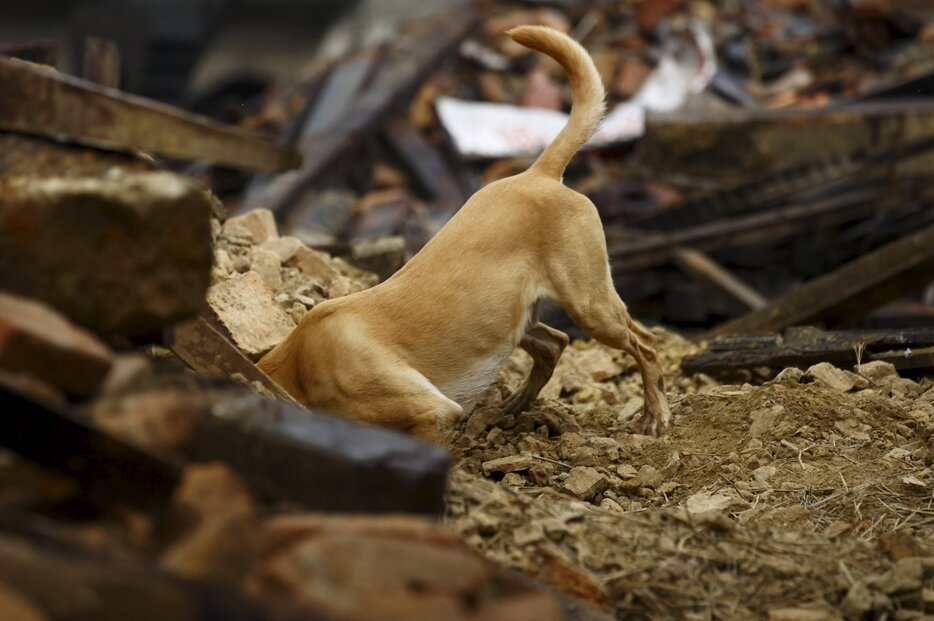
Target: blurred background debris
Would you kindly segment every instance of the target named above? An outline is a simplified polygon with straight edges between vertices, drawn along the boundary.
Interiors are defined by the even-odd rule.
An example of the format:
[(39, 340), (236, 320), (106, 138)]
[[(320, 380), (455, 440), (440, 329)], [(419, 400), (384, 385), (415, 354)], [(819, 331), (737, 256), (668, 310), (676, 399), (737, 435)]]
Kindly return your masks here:
[[(934, 613), (931, 491), (934, 487), (934, 193), (934, 3), (922, 0), (34, 0), (0, 5), (0, 401), (0, 617), (20, 619), (581, 619), (626, 618), (913, 619)], [(531, 22), (565, 31), (588, 48), (607, 87), (609, 116), (565, 172), (564, 182), (592, 199), (603, 220), (615, 285), (637, 319), (653, 326), (676, 419), (670, 435), (654, 440), (628, 431), (642, 404), (633, 361), (590, 341), (574, 341), (532, 411), (504, 418), (499, 404), (527, 371), (528, 361), (515, 354), (476, 411), (460, 424), (448, 452), (401, 435), (303, 409), (253, 365), (318, 304), (374, 286), (404, 265), (480, 186), (524, 170), (564, 124), (572, 101), (561, 67), (506, 37), (509, 28)], [(558, 307), (549, 307), (544, 320), (576, 336), (582, 335)]]

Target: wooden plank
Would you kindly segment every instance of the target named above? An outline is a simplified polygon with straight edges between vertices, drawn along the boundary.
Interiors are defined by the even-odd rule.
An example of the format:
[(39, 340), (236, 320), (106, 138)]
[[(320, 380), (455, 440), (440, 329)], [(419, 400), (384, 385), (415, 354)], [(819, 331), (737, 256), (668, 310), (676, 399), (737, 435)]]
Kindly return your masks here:
[(718, 179), (724, 182), (738, 182), (812, 161), (817, 153), (847, 153), (860, 149), (881, 149), (934, 134), (934, 101), (920, 98), (913, 100), (867, 103), (841, 107), (774, 109), (741, 109), (717, 112), (707, 110), (648, 113), (646, 121), (646, 135), (639, 141), (643, 164), (660, 173), (670, 172)]
[(687, 247), (675, 247), (673, 251), (673, 257), (676, 264), (689, 273), (715, 285), (752, 309), (758, 309), (767, 305), (768, 300), (757, 291), (738, 278), (731, 272), (702, 252)]
[(888, 302), (925, 286), (934, 278), (934, 225), (890, 243), (827, 274), (798, 287), (764, 307), (716, 327), (706, 334), (706, 338), (727, 334), (742, 334), (774, 332), (789, 326), (821, 322), (832, 324), (861, 316)]
[(19, 43), (0, 43), (0, 57), (4, 57), (17, 58), (26, 61), (47, 65), (53, 67), (57, 65), (59, 54), (59, 45), (56, 41), (46, 40), (40, 40), (38, 41), (30, 41)]
[[(879, 348), (882, 338), (871, 339), (849, 344), (842, 342), (822, 344), (789, 345), (770, 348), (726, 351), (710, 351), (684, 358), (681, 363), (682, 370), (687, 373), (706, 373), (712, 375), (728, 374), (745, 369), (763, 368), (780, 369), (788, 367), (807, 368), (820, 362), (830, 362), (842, 367), (851, 367), (857, 364), (857, 345), (864, 345), (868, 348)], [(923, 347), (881, 351), (867, 351), (860, 356), (863, 363), (879, 360), (890, 362), (900, 371), (915, 373), (934, 368), (934, 347)]]
[(0, 128), (130, 152), (141, 149), (165, 157), (187, 160), (206, 160), (230, 166), (265, 171), (279, 172), (298, 166), (302, 159), (293, 149), (268, 142), (242, 131), (180, 109), (108, 88), (15, 59), (0, 58)]
[(725, 246), (767, 242), (771, 242), (812, 227), (816, 220), (823, 227), (864, 218), (881, 211), (897, 208), (902, 202), (891, 196), (882, 201), (878, 201), (880, 190), (875, 188), (852, 190), (838, 196), (780, 208), (731, 220), (712, 222), (664, 234), (646, 231), (629, 231), (630, 240), (610, 245), (608, 252), (614, 268), (624, 270), (646, 269), (670, 262), (675, 247), (686, 246), (702, 250), (710, 250)]
[[(814, 364), (826, 361), (848, 366), (856, 364), (856, 353), (854, 349), (840, 345), (829, 346), (823, 345), (799, 345), (797, 346), (782, 346), (760, 349), (751, 349), (708, 352), (686, 357), (681, 362), (681, 369), (687, 373), (704, 373), (715, 375), (737, 371), (743, 369), (751, 369), (763, 367), (776, 368), (795, 367), (806, 368)], [(868, 362), (868, 356), (864, 356), (863, 360)]]
[(65, 408), (45, 402), (0, 383), (0, 400), (4, 404), (0, 424), (0, 445), (45, 467), (56, 470), (78, 481), (84, 491), (83, 497), (93, 504), (104, 506), (121, 503), (156, 511), (166, 506), (181, 474), (182, 463), (150, 454), (98, 430)]
[(276, 397), (285, 401), (294, 402), (293, 398), (267, 375), (258, 368), (232, 343), (201, 316), (196, 319), (177, 325), (168, 332), (167, 339), (169, 348), (192, 369), (200, 373), (228, 378), (237, 374), (251, 384), (256, 382)]
[(927, 347), (916, 349), (904, 349), (887, 352), (874, 353), (867, 357), (869, 361), (880, 360), (890, 362), (900, 371), (913, 374), (928, 374), (934, 371), (934, 347)]
[(396, 119), (385, 127), (383, 132), (389, 144), (416, 182), (432, 199), (432, 211), (442, 215), (450, 215), (461, 207), (467, 198), (459, 183), (438, 151), (421, 133), (404, 119)]
[(119, 88), (121, 77), (121, 59), (119, 50), (114, 42), (100, 37), (86, 37), (84, 41), (84, 54), (82, 70), (82, 78), (110, 88)]
[(304, 137), (299, 147), (306, 157), (300, 170), (272, 180), (264, 191), (254, 193), (244, 201), (242, 210), (246, 211), (258, 207), (266, 207), (272, 210), (280, 221), (287, 219), (301, 194), (309, 187), (318, 181), (334, 162), (352, 150), (394, 106), (412, 96), (419, 85), (445, 55), (463, 40), (476, 22), (476, 13), (472, 4), (465, 4), (435, 18), (435, 27), (426, 29), (425, 33), (412, 39), (405, 53), (397, 51), (381, 68), (370, 85), (348, 110), (341, 120), (325, 131)]

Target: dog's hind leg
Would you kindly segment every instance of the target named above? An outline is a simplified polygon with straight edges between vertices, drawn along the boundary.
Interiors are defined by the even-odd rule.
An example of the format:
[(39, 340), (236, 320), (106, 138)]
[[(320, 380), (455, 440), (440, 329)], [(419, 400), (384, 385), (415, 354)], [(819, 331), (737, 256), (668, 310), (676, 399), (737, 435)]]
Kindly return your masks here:
[(517, 414), (529, 408), (552, 375), (556, 365), (569, 340), (566, 334), (541, 323), (537, 323), (528, 329), (519, 342), (519, 346), (533, 358), (533, 366), (524, 385), (518, 389), (503, 403), (504, 414)]
[(605, 344), (630, 354), (637, 363), (643, 383), (645, 399), (643, 416), (637, 423), (637, 430), (645, 434), (658, 435), (667, 428), (671, 416), (664, 390), (663, 374), (658, 360), (655, 336), (634, 321), (613, 286), (602, 228), (597, 211), (588, 200), (578, 195), (573, 200), (578, 203), (577, 220), (562, 227), (562, 238), (552, 247), (561, 249), (548, 257), (550, 277), (558, 300), (572, 318), (588, 335)]

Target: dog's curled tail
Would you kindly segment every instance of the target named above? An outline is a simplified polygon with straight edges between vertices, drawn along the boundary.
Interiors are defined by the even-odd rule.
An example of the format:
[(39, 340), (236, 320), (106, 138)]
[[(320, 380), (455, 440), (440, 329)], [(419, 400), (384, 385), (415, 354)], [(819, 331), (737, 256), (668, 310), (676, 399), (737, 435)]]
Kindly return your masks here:
[(571, 158), (594, 133), (605, 112), (605, 93), (601, 78), (590, 56), (582, 46), (568, 36), (552, 28), (541, 26), (521, 26), (509, 30), (508, 34), (518, 43), (551, 56), (560, 64), (568, 76), (572, 94), (572, 108), (568, 122), (529, 169), (559, 179)]

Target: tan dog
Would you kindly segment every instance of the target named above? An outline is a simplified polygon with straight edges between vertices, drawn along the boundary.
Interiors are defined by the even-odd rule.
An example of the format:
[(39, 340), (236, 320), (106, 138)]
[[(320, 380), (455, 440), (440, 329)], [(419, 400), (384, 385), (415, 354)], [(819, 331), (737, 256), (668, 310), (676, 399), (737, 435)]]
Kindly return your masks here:
[(393, 427), (442, 443), (465, 412), (469, 411), (495, 378), (501, 366), (518, 344), (535, 360), (526, 384), (504, 403), (505, 413), (517, 413), (529, 407), (550, 377), (569, 337), (537, 321), (537, 303), (540, 298), (556, 299), (591, 337), (634, 356), (643, 380), (645, 404), (639, 430), (656, 435), (667, 427), (670, 417), (653, 335), (632, 320), (612, 284), (603, 230), (597, 210), (587, 198), (561, 184), (562, 174), (571, 157), (592, 135), (605, 110), (603, 86), (592, 60), (582, 47), (564, 34), (546, 27), (526, 26), (509, 31), (515, 41), (556, 58), (569, 76), (574, 103), (568, 123), (527, 172), (493, 183), (477, 192), (416, 256), (388, 280), (369, 290), (325, 302), (308, 312), (290, 336), (262, 359), (258, 365), (299, 401), (364, 421)]

